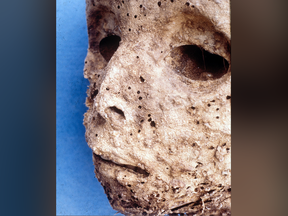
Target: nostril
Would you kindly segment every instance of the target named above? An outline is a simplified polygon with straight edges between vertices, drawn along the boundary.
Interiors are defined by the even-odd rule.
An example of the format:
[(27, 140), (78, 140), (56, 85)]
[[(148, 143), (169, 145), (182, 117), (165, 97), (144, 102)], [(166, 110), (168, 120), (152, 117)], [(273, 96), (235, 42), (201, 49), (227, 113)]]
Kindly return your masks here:
[(111, 111), (116, 113), (120, 115), (119, 117), (126, 119), (123, 111), (119, 109), (115, 106), (111, 107), (108, 108), (111, 110)]

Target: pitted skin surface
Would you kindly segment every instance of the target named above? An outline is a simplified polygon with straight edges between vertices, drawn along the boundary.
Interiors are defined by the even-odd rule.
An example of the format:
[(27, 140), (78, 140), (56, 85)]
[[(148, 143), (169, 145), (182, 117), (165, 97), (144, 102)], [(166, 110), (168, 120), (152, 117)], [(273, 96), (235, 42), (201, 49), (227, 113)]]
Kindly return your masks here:
[(231, 215), (231, 77), (230, 44), (230, 1), (182, 1), (178, 0), (148, 1), (143, 0), (109, 1), (86, 0), (86, 10), (89, 41), (88, 53), (85, 61), (84, 76), (90, 83), (86, 104), (89, 109), (84, 117), (87, 143), (92, 150), (96, 176), (103, 186), (112, 207), (126, 215), (160, 215), (178, 213), (185, 213), (189, 215)]

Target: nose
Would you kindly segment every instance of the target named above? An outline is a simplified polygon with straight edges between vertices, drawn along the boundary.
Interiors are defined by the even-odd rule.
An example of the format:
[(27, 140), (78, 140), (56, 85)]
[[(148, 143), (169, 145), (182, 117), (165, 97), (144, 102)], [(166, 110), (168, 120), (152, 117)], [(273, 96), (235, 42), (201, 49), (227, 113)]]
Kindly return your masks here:
[(124, 69), (117, 61), (113, 61), (113, 58), (112, 58), (106, 68), (105, 77), (100, 87), (99, 92), (94, 102), (96, 110), (111, 126), (116, 127), (121, 127), (128, 122), (133, 120), (130, 114), (132, 111), (127, 102), (121, 96), (121, 92), (123, 80)]

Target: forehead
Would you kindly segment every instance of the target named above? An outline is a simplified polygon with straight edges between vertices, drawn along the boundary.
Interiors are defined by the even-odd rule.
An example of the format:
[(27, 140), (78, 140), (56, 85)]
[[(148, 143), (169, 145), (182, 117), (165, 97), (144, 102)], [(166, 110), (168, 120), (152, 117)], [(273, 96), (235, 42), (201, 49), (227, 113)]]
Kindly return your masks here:
[(230, 10), (229, 1), (207, 0), (196, 1), (188, 0), (161, 0), (163, 1), (155, 0), (146, 1), (144, 0), (108, 1), (85, 0), (87, 1), (87, 18), (92, 22), (96, 22), (100, 26), (111, 29), (120, 28), (119, 31), (126, 30), (122, 28), (141, 31), (162, 32), (165, 36), (164, 32), (176, 31), (183, 27), (185, 24), (187, 29), (192, 26), (200, 26), (205, 29), (211, 29), (212, 25), (215, 30), (224, 34), (226, 38), (230, 38)]

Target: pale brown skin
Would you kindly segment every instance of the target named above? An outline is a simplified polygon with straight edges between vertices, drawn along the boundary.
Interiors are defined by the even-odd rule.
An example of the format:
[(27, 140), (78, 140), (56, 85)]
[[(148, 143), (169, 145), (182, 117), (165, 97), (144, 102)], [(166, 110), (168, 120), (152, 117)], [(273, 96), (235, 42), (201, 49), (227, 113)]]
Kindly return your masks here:
[(93, 152), (96, 176), (103, 186), (113, 208), (127, 215), (154, 215), (178, 213), (187, 213), (199, 215), (229, 215), (231, 211), (231, 146), (230, 107), (231, 103), (230, 30), (230, 5), (228, 1), (126, 1), (96, 1), (86, 0), (86, 7), (89, 41), (89, 48), (85, 63), (84, 75), (90, 82), (86, 104), (89, 109), (85, 115), (86, 139)]

